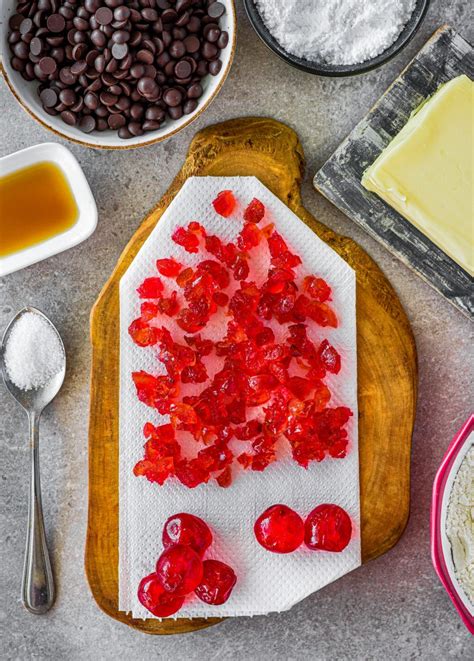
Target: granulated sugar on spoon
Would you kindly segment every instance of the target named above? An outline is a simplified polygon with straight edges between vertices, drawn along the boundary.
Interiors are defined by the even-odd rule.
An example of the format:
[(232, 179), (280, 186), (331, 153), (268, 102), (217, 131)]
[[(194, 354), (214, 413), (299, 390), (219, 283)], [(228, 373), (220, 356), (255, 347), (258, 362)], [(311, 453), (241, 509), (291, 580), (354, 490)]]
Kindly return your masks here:
[(5, 331), (0, 349), (0, 366), (7, 389), (28, 413), (29, 423), (31, 455), (31, 475), (27, 540), (23, 575), (22, 598), (25, 606), (31, 613), (42, 614), (49, 610), (54, 603), (55, 593), (53, 578), (45, 536), (42, 509), (39, 464), (39, 422), (42, 411), (56, 396), (64, 380), (66, 364), (65, 350), (60, 335), (52, 323), (45, 315), (35, 308), (27, 307), (20, 311), (12, 320)]

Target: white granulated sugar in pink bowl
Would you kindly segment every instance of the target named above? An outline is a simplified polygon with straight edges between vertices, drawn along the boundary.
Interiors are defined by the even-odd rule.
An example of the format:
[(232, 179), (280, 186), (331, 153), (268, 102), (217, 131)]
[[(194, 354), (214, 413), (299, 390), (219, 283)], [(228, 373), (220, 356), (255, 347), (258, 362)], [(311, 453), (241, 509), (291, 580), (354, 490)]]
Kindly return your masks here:
[(294, 56), (315, 62), (322, 62), (333, 65), (352, 65), (362, 63), (379, 55), (395, 42), (412, 15), (416, 5), (416, 0), (255, 0), (256, 6), (267, 28), (283, 49)]
[(33, 312), (24, 312), (14, 324), (9, 335), (5, 348), (4, 361), (8, 376), (14, 385), (18, 388), (26, 391), (44, 386), (53, 376), (60, 372), (63, 367), (65, 358), (62, 345), (54, 329), (41, 315)]

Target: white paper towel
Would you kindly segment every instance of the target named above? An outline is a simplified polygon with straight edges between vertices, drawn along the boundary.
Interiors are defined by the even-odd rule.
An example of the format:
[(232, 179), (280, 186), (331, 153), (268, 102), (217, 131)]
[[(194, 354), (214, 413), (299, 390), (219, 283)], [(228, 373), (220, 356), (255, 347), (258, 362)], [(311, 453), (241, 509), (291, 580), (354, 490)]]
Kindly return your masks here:
[[(120, 450), (119, 473), (119, 608), (139, 618), (153, 617), (137, 600), (137, 588), (141, 578), (153, 571), (158, 557), (162, 551), (161, 532), (167, 517), (178, 512), (190, 512), (206, 520), (213, 530), (214, 542), (205, 557), (219, 559), (234, 567), (238, 580), (229, 600), (221, 606), (206, 605), (192, 595), (175, 617), (206, 617), (255, 615), (286, 610), (310, 594), (360, 565), (360, 522), (357, 408), (355, 274), (348, 264), (326, 245), (279, 200), (254, 177), (189, 177), (120, 281)], [(131, 341), (127, 329), (132, 320), (139, 316), (140, 304), (136, 290), (144, 278), (156, 274), (155, 259), (172, 256), (191, 266), (202, 260), (202, 253), (190, 254), (170, 240), (175, 228), (196, 220), (225, 241), (234, 241), (242, 226), (242, 210), (254, 196), (266, 206), (266, 216), (261, 225), (272, 222), (291, 248), (304, 262), (297, 270), (299, 282), (304, 275), (313, 273), (326, 279), (333, 292), (333, 307), (340, 321), (338, 329), (320, 328), (308, 323), (308, 336), (316, 343), (327, 337), (342, 356), (342, 369), (338, 375), (328, 375), (326, 381), (332, 393), (331, 406), (347, 405), (354, 413), (347, 426), (350, 442), (347, 458), (312, 462), (306, 471), (292, 460), (286, 443), (281, 444), (283, 456), (261, 473), (233, 468), (234, 481), (229, 488), (221, 488), (214, 481), (190, 490), (172, 477), (162, 486), (134, 476), (132, 471), (135, 463), (143, 457), (143, 426), (146, 421), (161, 425), (168, 420), (138, 401), (131, 375), (132, 371), (145, 370), (155, 374), (163, 370), (155, 358), (153, 348), (140, 348)], [(354, 524), (354, 537), (342, 553), (314, 552), (303, 546), (292, 554), (280, 555), (267, 552), (255, 540), (253, 530), (254, 521), (269, 506), (278, 503), (289, 505), (304, 517), (319, 503), (336, 503), (348, 512)], [(211, 203), (219, 191), (231, 188), (241, 206), (231, 218), (225, 219), (215, 213)], [(166, 317), (166, 326), (180, 338), (184, 334)], [(251, 275), (265, 274), (268, 264), (261, 263)], [(163, 279), (168, 292), (170, 280)], [(207, 327), (202, 335), (210, 337)]]

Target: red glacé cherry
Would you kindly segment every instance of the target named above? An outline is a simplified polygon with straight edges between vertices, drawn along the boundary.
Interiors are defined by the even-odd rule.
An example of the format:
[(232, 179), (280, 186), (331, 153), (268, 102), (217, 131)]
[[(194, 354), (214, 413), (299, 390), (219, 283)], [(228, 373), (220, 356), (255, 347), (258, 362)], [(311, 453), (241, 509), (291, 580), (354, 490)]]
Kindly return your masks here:
[(212, 544), (213, 538), (211, 531), (206, 523), (200, 518), (190, 514), (184, 513), (178, 513), (168, 518), (163, 529), (162, 539), (165, 549), (177, 544), (191, 547), (198, 555), (202, 557), (206, 549)]
[(254, 530), (257, 541), (266, 549), (275, 553), (289, 553), (294, 551), (302, 544), (304, 537), (304, 524), (301, 518), (296, 512), (285, 505), (280, 504), (276, 504), (264, 511), (256, 521), (254, 526)]
[(236, 200), (231, 190), (224, 190), (219, 192), (217, 196), (212, 203), (216, 212), (220, 215), (227, 218), (233, 213), (236, 204)]
[(199, 555), (188, 546), (180, 545), (175, 545), (166, 549), (159, 558), (156, 565), (156, 574), (161, 584), (166, 591), (176, 596), (183, 596), (193, 591), (198, 586), (202, 579), (203, 573), (203, 564)]
[(138, 590), (138, 598), (141, 604), (154, 615), (158, 617), (167, 617), (177, 612), (183, 604), (184, 600), (184, 596), (177, 596), (166, 591), (158, 580), (156, 573), (152, 573), (141, 580)]
[(311, 550), (321, 550), (335, 552), (340, 552), (349, 544), (352, 533), (352, 524), (349, 516), (343, 508), (333, 504), (322, 504), (315, 508), (308, 516), (305, 523), (305, 543)]
[(200, 600), (208, 604), (215, 605), (219, 605), (225, 603), (228, 599), (236, 582), (237, 578), (232, 568), (228, 565), (220, 561), (214, 560), (205, 560), (203, 563), (203, 577), (201, 582), (195, 590), (196, 594)]

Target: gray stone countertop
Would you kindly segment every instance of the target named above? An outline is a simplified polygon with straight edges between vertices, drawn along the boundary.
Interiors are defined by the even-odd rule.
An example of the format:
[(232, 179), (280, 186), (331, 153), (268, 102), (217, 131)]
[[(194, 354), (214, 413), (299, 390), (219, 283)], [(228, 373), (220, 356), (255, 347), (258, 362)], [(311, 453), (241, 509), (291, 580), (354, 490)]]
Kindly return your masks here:
[[(474, 646), (432, 568), (429, 545), (429, 514), (433, 478), (451, 438), (473, 408), (472, 324), (438, 294), (312, 189), (311, 177), (438, 26), (448, 22), (473, 41), (471, 0), (434, 0), (419, 33), (400, 55), (380, 69), (355, 78), (320, 79), (291, 68), (266, 49), (252, 29), (238, 0), (238, 49), (232, 69), (220, 95), (200, 119), (167, 142), (142, 149), (122, 152), (100, 152), (65, 143), (80, 160), (100, 208), (97, 232), (82, 245), (0, 280), (0, 331), (18, 308), (31, 303), (53, 318), (63, 336), (69, 358), (65, 386), (42, 420), (42, 471), (45, 518), (57, 578), (58, 596), (54, 609), (46, 616), (33, 616), (24, 610), (19, 598), (27, 513), (28, 448), (26, 416), (0, 387), (1, 498), (0, 593), (0, 656), (5, 659), (213, 659), (466, 659), (474, 657)], [(374, 258), (392, 282), (408, 314), (416, 337), (419, 363), (419, 396), (412, 456), (411, 518), (403, 537), (393, 550), (313, 595), (286, 613), (264, 617), (230, 619), (208, 630), (176, 637), (148, 637), (109, 618), (97, 608), (86, 583), (83, 565), (87, 507), (87, 438), (90, 354), (88, 313), (126, 243), (152, 205), (159, 199), (182, 164), (189, 142), (197, 130), (221, 120), (248, 115), (272, 116), (297, 130), (308, 161), (303, 193), (304, 205), (320, 220), (338, 232), (353, 237)], [(0, 85), (0, 156), (55, 138), (21, 110), (2, 81)]]

